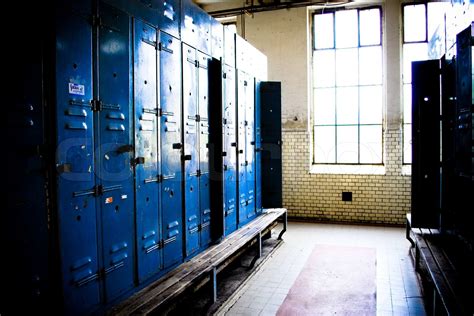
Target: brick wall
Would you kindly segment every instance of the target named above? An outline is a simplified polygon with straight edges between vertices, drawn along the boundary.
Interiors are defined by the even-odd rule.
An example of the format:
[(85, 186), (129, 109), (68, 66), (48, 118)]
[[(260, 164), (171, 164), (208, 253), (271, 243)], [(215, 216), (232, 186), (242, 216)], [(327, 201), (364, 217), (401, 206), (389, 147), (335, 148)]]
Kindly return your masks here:
[[(385, 160), (386, 175), (309, 174), (310, 143), (309, 132), (302, 130), (287, 129), (283, 131), (283, 206), (288, 209), (289, 217), (308, 218), (320, 221), (373, 223), (388, 224), (404, 224), (406, 212), (410, 210), (410, 195), (411, 185), (410, 176), (402, 176), (402, 162), (401, 133), (397, 130), (390, 130), (385, 132)], [(353, 195), (353, 202), (343, 202), (341, 198), (342, 191), (351, 191)]]

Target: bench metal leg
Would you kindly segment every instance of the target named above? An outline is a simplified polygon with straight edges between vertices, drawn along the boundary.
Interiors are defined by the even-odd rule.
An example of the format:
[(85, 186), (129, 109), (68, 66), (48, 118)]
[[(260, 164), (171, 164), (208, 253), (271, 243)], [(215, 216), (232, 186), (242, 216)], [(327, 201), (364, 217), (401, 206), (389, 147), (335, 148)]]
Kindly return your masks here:
[(255, 257), (253, 259), (249, 267), (249, 269), (252, 269), (259, 258), (261, 258), (262, 254), (262, 238), (261, 233), (260, 231), (256, 237), (256, 247), (257, 253)]
[(420, 262), (419, 264), (420, 258), (420, 250), (418, 246), (416, 244), (415, 246), (415, 271), (419, 272), (420, 270)]
[(415, 245), (414, 241), (411, 237), (410, 231), (411, 233), (411, 227), (409, 222), (407, 218), (406, 223), (406, 238), (411, 244), (413, 248)]
[(211, 295), (211, 300), (213, 305), (217, 300), (217, 287), (216, 272), (216, 267), (214, 266), (211, 271), (210, 274)]
[(280, 233), (278, 237), (278, 240), (282, 240), (282, 237), (285, 232), (286, 232), (287, 228), (287, 212), (286, 212), (282, 215), (283, 219), (283, 229)]

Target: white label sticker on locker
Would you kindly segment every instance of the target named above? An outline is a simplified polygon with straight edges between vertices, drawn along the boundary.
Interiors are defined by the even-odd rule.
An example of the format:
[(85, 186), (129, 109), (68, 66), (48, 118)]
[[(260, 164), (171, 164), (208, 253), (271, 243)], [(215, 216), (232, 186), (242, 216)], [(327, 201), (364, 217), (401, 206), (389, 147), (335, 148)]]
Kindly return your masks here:
[(80, 95), (85, 95), (85, 86), (83, 85), (73, 83), (69, 83), (69, 94)]
[(127, 199), (128, 196), (126, 195), (121, 195), (121, 199)]

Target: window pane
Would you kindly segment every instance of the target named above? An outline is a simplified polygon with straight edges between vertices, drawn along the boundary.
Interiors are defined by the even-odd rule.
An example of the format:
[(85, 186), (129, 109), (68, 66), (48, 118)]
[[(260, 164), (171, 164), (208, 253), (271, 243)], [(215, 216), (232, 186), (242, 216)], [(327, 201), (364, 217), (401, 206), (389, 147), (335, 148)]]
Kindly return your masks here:
[(315, 163), (335, 163), (335, 126), (314, 126), (314, 157)]
[(412, 85), (410, 84), (404, 84), (403, 87), (403, 106), (404, 104), (403, 113), (403, 122), (406, 123), (412, 123)]
[(314, 16), (314, 23), (315, 45), (315, 49), (330, 48), (334, 48), (334, 26), (333, 21), (334, 17), (332, 13), (329, 14), (319, 14)]
[(375, 126), (360, 126), (360, 163), (382, 163), (382, 127), (380, 124)]
[(408, 5), (404, 6), (404, 41), (407, 42), (426, 41), (426, 17), (425, 12), (426, 8), (424, 4), (418, 5)]
[(313, 74), (313, 81), (315, 87), (333, 87), (335, 84), (335, 50), (324, 50), (322, 51), (314, 51), (313, 60), (314, 65)]
[(358, 126), (337, 126), (337, 163), (358, 163)]
[(358, 81), (358, 49), (342, 49), (340, 50), (336, 50), (336, 82), (337, 86), (357, 85)]
[(383, 99), (382, 86), (366, 86), (364, 87), (360, 87), (359, 91), (360, 95), (360, 124), (382, 124), (382, 109)]
[(337, 124), (358, 124), (358, 87), (349, 87), (347, 88), (338, 88), (336, 94)]
[(382, 51), (381, 46), (376, 46), (374, 47), (365, 47), (359, 49), (359, 62), (360, 60), (359, 69), (359, 85), (378, 84), (382, 84)]
[(403, 163), (408, 164), (412, 163), (412, 135), (411, 137), (412, 131), (411, 132), (412, 126), (413, 125), (409, 124), (404, 124), (403, 141), (404, 150), (403, 153)]
[(411, 65), (412, 61), (428, 60), (428, 43), (417, 43), (415, 44), (407, 44), (403, 45), (403, 83), (411, 83)]
[(322, 89), (314, 89), (314, 125), (335, 125), (335, 88), (324, 88)]
[(335, 13), (336, 23), (336, 48), (354, 47), (358, 47), (358, 23), (357, 10), (347, 10), (343, 11), (338, 11)]
[(381, 36), (380, 31), (381, 27), (380, 16), (380, 9), (370, 9), (368, 10), (360, 10), (360, 45), (376, 45), (380, 44), (380, 40)]
[[(449, 2), (431, 2), (433, 3), (428, 3), (428, 35), (427, 40), (429, 41), (432, 37), (439, 25), (444, 25), (444, 15), (446, 11), (450, 4)], [(444, 31), (443, 28), (442, 31)]]

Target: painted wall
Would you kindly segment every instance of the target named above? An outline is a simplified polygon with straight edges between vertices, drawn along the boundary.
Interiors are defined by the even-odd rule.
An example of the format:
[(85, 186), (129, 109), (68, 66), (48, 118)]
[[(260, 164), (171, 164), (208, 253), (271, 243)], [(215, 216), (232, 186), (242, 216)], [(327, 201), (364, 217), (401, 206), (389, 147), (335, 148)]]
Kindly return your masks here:
[[(310, 172), (311, 150), (311, 118), (309, 114), (311, 95), (310, 76), (311, 54), (310, 13), (307, 8), (300, 8), (258, 13), (251, 16), (238, 17), (237, 22), (239, 33), (268, 57), (268, 68), (269, 80), (282, 81), (283, 164), (283, 206), (287, 208), (290, 216), (308, 218), (325, 221), (338, 221), (403, 224), (406, 212), (410, 210), (410, 195), (411, 185), (410, 176), (402, 175), (401, 94), (401, 3), (397, 0), (388, 0), (382, 4), (384, 22), (384, 67), (386, 98), (384, 113), (384, 157), (385, 171), (383, 175), (363, 174), (316, 174)], [(341, 202), (341, 195), (344, 190), (353, 192), (353, 202)]]

